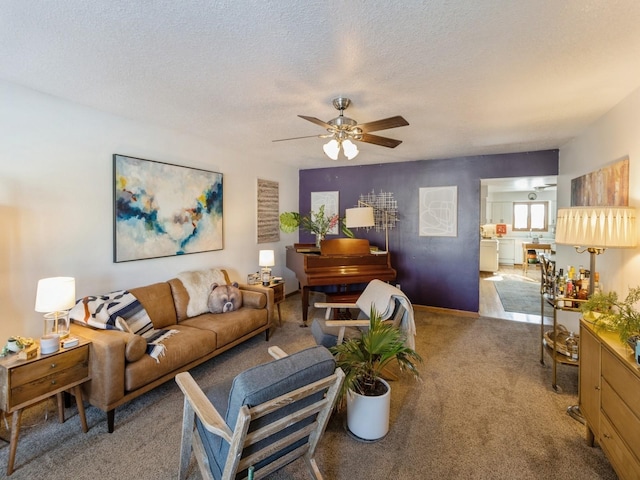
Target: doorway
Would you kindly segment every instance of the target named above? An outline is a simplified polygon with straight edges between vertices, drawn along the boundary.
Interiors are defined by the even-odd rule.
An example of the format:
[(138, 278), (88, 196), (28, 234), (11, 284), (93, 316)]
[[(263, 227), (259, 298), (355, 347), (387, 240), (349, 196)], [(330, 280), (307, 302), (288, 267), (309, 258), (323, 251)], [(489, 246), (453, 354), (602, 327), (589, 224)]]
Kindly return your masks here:
[[(532, 296), (537, 296), (539, 291), (534, 286), (539, 286), (540, 278), (540, 271), (537, 265), (531, 266), (523, 273), (522, 261), (527, 261), (517, 249), (527, 237), (527, 232), (511, 232), (513, 202), (546, 201), (549, 206), (549, 230), (544, 237), (555, 239), (555, 221), (557, 200), (556, 183), (557, 177), (553, 176), (543, 177), (519, 177), (481, 180), (481, 190), (480, 227), (481, 236), (497, 238), (500, 244), (500, 237), (505, 240), (499, 250), (499, 265), (496, 271), (481, 271), (479, 265), (479, 315), (488, 317), (540, 324), (540, 315), (505, 311), (494, 283), (503, 281), (532, 283)], [(499, 223), (507, 225), (508, 229), (504, 236), (497, 236), (493, 228), (482, 229), (483, 225), (494, 225)], [(528, 298), (529, 302), (535, 299)]]

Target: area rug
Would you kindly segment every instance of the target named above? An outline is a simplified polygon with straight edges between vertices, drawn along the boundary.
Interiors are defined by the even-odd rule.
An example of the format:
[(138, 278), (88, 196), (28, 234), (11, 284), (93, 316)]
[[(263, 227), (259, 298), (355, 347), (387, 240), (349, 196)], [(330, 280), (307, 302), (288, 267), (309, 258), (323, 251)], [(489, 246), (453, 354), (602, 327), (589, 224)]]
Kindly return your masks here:
[[(505, 311), (509, 312), (533, 315), (540, 315), (541, 298), (540, 297), (540, 284), (536, 282), (519, 281), (507, 280), (503, 280), (493, 282), (502, 304)], [(544, 317), (553, 317), (553, 310), (550, 305), (545, 303), (544, 310)]]

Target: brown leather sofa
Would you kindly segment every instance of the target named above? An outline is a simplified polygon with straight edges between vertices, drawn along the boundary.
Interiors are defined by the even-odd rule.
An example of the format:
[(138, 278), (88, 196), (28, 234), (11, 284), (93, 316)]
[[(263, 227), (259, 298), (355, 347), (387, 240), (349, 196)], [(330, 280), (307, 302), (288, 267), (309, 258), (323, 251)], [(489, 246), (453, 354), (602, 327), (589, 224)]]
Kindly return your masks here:
[[(146, 353), (146, 340), (140, 336), (117, 330), (103, 330), (72, 324), (71, 333), (91, 340), (90, 362), (91, 380), (83, 386), (83, 395), (92, 405), (106, 412), (108, 431), (114, 432), (115, 408), (173, 378), (177, 374), (190, 369), (262, 332), (266, 332), (266, 340), (269, 341), (269, 330), (272, 325), (274, 308), (273, 289), (259, 285), (239, 285), (243, 295), (243, 306), (236, 311), (219, 314), (206, 313), (189, 318), (186, 313), (189, 295), (180, 279), (175, 278), (168, 281), (130, 289), (146, 309), (155, 329), (173, 329), (179, 332), (163, 340), (166, 350), (158, 362)], [(226, 270), (221, 270), (227, 282), (231, 283)]]

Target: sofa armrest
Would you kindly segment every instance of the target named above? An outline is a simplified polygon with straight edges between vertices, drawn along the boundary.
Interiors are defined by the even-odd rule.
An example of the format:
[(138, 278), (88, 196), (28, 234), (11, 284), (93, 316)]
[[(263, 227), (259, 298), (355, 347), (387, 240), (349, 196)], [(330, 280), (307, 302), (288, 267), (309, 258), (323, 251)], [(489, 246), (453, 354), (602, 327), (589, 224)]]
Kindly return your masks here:
[(110, 410), (112, 404), (121, 399), (125, 393), (125, 375), (126, 353), (127, 344), (132, 338), (130, 333), (113, 330), (100, 330), (73, 324), (71, 324), (71, 333), (91, 341), (90, 352), (90, 368), (91, 380), (83, 385), (83, 389), (90, 403), (104, 411)]
[(268, 313), (268, 321), (270, 326), (273, 322), (274, 318), (274, 294), (273, 289), (259, 285), (239, 284), (238, 287), (244, 293), (245, 291), (250, 292), (257, 292), (266, 295), (267, 301), (265, 308), (267, 309)]

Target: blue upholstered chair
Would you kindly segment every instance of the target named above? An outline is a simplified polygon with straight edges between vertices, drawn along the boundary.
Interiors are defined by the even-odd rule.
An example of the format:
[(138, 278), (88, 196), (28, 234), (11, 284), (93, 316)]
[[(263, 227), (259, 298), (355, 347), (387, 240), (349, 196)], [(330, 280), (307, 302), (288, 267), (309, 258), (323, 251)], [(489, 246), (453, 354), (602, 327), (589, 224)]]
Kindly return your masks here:
[(177, 374), (176, 381), (185, 395), (180, 460), (180, 478), (185, 479), (192, 452), (196, 458), (203, 478), (216, 480), (246, 478), (250, 468), (257, 480), (302, 456), (313, 479), (323, 478), (314, 459), (317, 444), (324, 431), (344, 377), (343, 371), (336, 367), (333, 356), (321, 345), (288, 355), (276, 346), (268, 350), (277, 360), (248, 369), (234, 378), (230, 386), (215, 386), (206, 395), (188, 372)]

